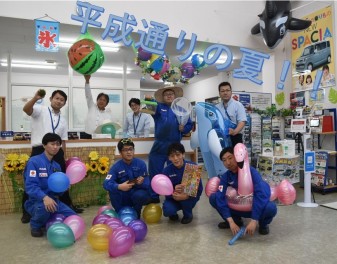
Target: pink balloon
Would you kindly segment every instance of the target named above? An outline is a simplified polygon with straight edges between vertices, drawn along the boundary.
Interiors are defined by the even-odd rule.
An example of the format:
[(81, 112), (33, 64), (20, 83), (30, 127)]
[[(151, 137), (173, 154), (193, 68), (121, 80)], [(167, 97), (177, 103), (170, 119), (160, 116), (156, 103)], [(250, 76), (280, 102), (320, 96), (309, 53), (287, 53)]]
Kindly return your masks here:
[(111, 235), (109, 237), (109, 255), (112, 257), (117, 257), (126, 253), (131, 249), (135, 242), (135, 234), (132, 228), (124, 226), (123, 227), (119, 227), (115, 229)]
[(75, 240), (78, 240), (83, 234), (85, 230), (85, 224), (84, 219), (77, 215), (71, 215), (66, 218), (63, 223), (69, 226), (73, 232), (74, 234)]
[(105, 205), (101, 207), (100, 207), (97, 213), (97, 215), (101, 214), (103, 211), (109, 209), (107, 210), (113, 209), (113, 207), (109, 205)]
[(277, 199), (278, 194), (277, 191), (277, 186), (270, 186), (271, 195), (270, 197), (270, 201), (275, 201), (273, 200)]
[(112, 217), (104, 221), (104, 224), (108, 225), (110, 227), (114, 230), (119, 227), (125, 226), (125, 225), (121, 220), (117, 218)]
[(80, 161), (74, 161), (70, 163), (66, 170), (66, 174), (68, 177), (70, 181), (70, 184), (74, 184), (79, 182), (85, 177), (86, 173), (86, 167), (84, 163)]
[(101, 214), (96, 216), (95, 217), (93, 220), (92, 225), (101, 224), (102, 224), (108, 219), (112, 217), (106, 214)]
[(160, 195), (171, 195), (173, 192), (173, 186), (171, 180), (166, 175), (162, 174), (158, 174), (154, 176), (151, 181), (151, 186), (154, 191), (155, 192)]
[(285, 205), (288, 205), (293, 204), (296, 198), (296, 191), (292, 184), (286, 179), (285, 179), (278, 185), (277, 190), (278, 198), (281, 203)]
[(78, 157), (70, 157), (72, 158), (67, 159), (66, 164), (66, 168), (74, 161), (80, 161), (81, 163), (81, 159)]
[(207, 183), (205, 188), (205, 192), (208, 198), (211, 194), (215, 193), (218, 189), (220, 181), (220, 178), (218, 177), (213, 177), (209, 179)]

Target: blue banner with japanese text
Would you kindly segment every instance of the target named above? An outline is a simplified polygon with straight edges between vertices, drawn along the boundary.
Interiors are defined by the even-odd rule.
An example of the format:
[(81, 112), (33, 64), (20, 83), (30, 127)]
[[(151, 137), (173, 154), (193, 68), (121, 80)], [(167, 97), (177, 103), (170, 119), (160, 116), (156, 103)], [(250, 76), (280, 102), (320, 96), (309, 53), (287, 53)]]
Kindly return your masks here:
[(59, 44), (58, 46), (59, 40), (59, 22), (49, 21), (39, 20), (35, 20), (35, 28), (36, 32), (35, 43), (36, 51), (49, 52), (58, 52), (59, 48)]

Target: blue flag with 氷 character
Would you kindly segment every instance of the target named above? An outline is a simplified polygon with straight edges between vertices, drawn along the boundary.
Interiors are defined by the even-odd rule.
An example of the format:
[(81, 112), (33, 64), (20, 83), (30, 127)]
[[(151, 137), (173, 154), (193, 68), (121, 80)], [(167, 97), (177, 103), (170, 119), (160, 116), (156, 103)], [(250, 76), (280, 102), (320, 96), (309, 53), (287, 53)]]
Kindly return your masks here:
[(39, 20), (35, 20), (35, 29), (36, 33), (35, 42), (36, 51), (51, 52), (58, 52), (59, 48), (59, 22), (49, 21)]

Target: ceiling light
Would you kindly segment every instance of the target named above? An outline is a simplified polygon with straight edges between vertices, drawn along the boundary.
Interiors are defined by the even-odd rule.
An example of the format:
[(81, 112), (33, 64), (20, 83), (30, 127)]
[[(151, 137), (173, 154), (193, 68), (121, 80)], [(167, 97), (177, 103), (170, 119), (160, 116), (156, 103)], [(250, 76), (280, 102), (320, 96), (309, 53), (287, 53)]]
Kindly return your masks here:
[[(97, 70), (97, 72), (106, 73), (112, 73), (119, 74), (123, 74), (123, 68), (119, 67), (109, 67), (105, 66), (104, 68), (104, 66), (102, 67), (101, 68)], [(126, 74), (130, 74), (131, 72), (128, 68), (126, 71)]]
[[(104, 42), (102, 42), (94, 41), (99, 44), (102, 50), (108, 52), (118, 52), (119, 50), (120, 49), (118, 44), (112, 44)], [(62, 37), (58, 43), (59, 47), (69, 48), (77, 41), (74, 39), (64, 39)]]
[[(54, 62), (49, 62), (43, 61), (45, 62), (31, 61), (19, 61), (13, 60), (11, 64), (11, 67), (23, 68), (27, 68), (46, 69), (55, 69), (57, 68), (57, 64)], [(7, 67), (8, 65), (6, 60), (1, 60), (0, 63), (1, 66)]]

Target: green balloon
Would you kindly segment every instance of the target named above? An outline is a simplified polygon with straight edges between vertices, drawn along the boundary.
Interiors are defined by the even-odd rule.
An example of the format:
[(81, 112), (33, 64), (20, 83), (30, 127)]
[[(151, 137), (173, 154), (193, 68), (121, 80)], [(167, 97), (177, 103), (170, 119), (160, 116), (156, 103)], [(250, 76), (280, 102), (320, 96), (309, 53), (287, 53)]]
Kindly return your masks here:
[(112, 209), (108, 209), (104, 210), (101, 214), (105, 214), (115, 218), (119, 218), (118, 213)]
[(116, 130), (114, 126), (115, 125), (108, 124), (103, 126), (102, 125), (101, 133), (104, 134), (111, 134), (111, 137), (114, 138), (115, 138)]
[(47, 232), (47, 238), (50, 243), (56, 248), (63, 248), (71, 246), (75, 241), (75, 237), (73, 232), (69, 226), (63, 223), (57, 223), (50, 226)]

